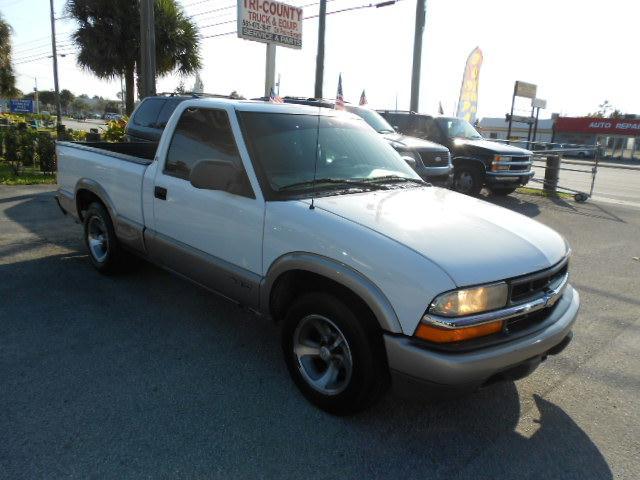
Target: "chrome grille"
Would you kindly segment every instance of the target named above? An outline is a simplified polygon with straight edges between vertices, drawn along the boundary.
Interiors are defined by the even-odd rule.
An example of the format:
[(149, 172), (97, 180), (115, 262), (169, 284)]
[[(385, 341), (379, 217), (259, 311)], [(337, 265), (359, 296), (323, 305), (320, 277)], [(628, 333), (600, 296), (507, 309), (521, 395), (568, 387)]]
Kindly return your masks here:
[(560, 283), (568, 272), (568, 259), (566, 259), (550, 269), (514, 279), (509, 282), (509, 301), (511, 305), (515, 305), (543, 295), (549, 289)]
[(421, 151), (423, 152), (418, 152), (424, 166), (435, 167), (446, 167), (449, 163), (449, 154), (446, 152), (439, 152)]
[[(514, 171), (529, 171), (531, 165), (528, 163), (529, 164), (514, 165), (510, 165), (509, 170)], [(514, 162), (530, 162), (530, 157), (526, 156), (524, 157), (512, 157), (511, 161)]]

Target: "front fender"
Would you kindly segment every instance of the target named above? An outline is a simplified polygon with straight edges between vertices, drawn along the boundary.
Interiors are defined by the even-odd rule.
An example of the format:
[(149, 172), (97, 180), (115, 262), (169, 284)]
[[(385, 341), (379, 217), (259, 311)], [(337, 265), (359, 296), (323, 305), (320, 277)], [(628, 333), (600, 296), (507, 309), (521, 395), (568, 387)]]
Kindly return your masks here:
[(269, 268), (266, 275), (262, 281), (260, 289), (260, 311), (269, 311), (272, 288), (279, 277), (288, 271), (297, 270), (307, 271), (325, 277), (338, 283), (351, 290), (363, 300), (374, 314), (383, 330), (394, 333), (403, 333), (396, 313), (389, 301), (380, 289), (369, 279), (348, 265), (320, 255), (306, 252), (292, 252), (281, 256), (274, 261)]
[(452, 158), (452, 163), (454, 168), (464, 163), (471, 163), (481, 168), (482, 172), (486, 172), (487, 165), (480, 159), (474, 157), (466, 156), (460, 156)]

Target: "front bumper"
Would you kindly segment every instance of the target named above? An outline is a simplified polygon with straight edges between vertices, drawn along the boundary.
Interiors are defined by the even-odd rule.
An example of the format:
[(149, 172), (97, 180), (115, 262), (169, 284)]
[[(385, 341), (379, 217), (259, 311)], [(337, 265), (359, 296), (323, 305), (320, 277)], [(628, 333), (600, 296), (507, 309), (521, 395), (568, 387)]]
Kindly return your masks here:
[(497, 172), (486, 172), (485, 175), (486, 180), (485, 181), (487, 185), (518, 185), (516, 184), (525, 185), (536, 173), (532, 171), (499, 171)]
[(490, 382), (504, 372), (515, 371), (521, 367), (525, 369), (525, 375), (531, 372), (549, 354), (558, 353), (567, 343), (579, 309), (579, 293), (568, 285), (562, 297), (546, 322), (548, 326), (529, 335), (518, 338), (511, 341), (466, 352), (454, 352), (436, 351), (425, 346), (424, 343), (411, 337), (385, 334), (384, 339), (390, 371), (394, 378), (402, 378), (404, 383), (407, 379), (428, 384), (430, 387), (460, 390), (472, 390)]

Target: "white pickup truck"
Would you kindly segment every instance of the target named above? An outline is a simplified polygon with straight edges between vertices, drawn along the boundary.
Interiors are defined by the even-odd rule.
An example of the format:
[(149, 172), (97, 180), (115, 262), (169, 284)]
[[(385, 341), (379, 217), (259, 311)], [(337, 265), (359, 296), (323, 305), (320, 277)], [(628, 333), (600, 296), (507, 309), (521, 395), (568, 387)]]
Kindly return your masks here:
[(59, 189), (56, 197), (62, 209), (82, 221), (90, 259), (101, 273), (117, 272), (132, 252), (280, 323), (284, 357), (292, 378), (306, 398), (324, 410), (337, 414), (353, 413), (371, 404), (389, 384), (455, 391), (479, 388), (499, 379), (518, 379), (530, 373), (549, 355), (558, 353), (569, 343), (579, 304), (579, 295), (568, 283), (569, 246), (557, 232), (520, 214), (423, 182), (394, 150), (360, 118), (344, 112), (296, 105), (217, 99), (196, 99), (182, 102), (170, 118), (159, 144), (57, 143)]

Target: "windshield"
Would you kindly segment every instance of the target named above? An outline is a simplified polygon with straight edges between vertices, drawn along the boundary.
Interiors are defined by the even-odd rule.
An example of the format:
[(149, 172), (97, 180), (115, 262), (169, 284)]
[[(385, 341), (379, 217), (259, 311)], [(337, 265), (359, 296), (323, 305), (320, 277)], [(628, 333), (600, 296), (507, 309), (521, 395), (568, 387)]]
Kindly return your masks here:
[(479, 139), (483, 138), (470, 123), (463, 119), (455, 118), (436, 118), (436, 120), (440, 126), (446, 133), (449, 138)]
[[(360, 187), (369, 183), (374, 188), (376, 179), (383, 177), (397, 177), (415, 180), (419, 178), (395, 150), (363, 121), (345, 116), (325, 116), (256, 112), (239, 112), (254, 165), (266, 189), (271, 193), (284, 192), (298, 193), (313, 190), (312, 179), (325, 179), (315, 185), (316, 190), (341, 189), (349, 188), (348, 182), (357, 182)], [(319, 159), (315, 166), (316, 154)]]
[(379, 133), (394, 133), (395, 131), (391, 125), (379, 114), (376, 111), (365, 108), (347, 106), (346, 110), (359, 116), (364, 119), (366, 123), (370, 125), (375, 130)]

